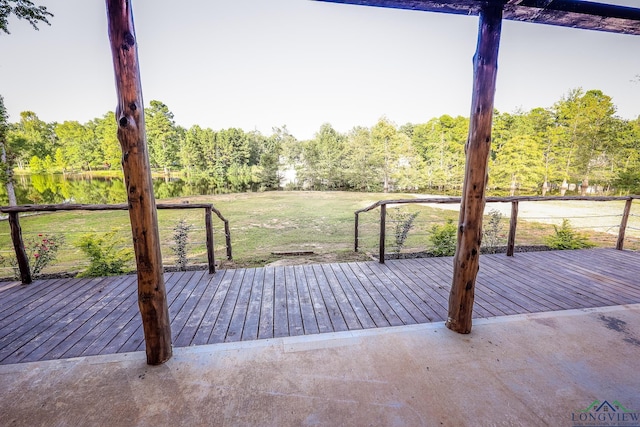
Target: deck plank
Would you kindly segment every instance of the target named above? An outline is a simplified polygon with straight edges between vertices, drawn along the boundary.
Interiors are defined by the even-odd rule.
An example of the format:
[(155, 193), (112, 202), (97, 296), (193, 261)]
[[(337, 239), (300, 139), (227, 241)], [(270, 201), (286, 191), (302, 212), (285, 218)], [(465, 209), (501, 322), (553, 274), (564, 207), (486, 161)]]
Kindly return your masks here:
[(358, 326), (365, 328), (375, 328), (377, 325), (369, 313), (369, 309), (354, 288), (350, 280), (338, 264), (327, 264), (322, 267), (327, 271), (330, 271), (335, 276), (337, 283), (341, 284), (343, 291), (355, 314), (359, 323)]
[(84, 323), (81, 327), (77, 329), (43, 357), (45, 359), (55, 359), (62, 358), (65, 353), (70, 350), (77, 344), (81, 346), (92, 342), (98, 328), (104, 323), (108, 324), (107, 320), (117, 311), (119, 307), (125, 305), (126, 300), (133, 298), (137, 290), (136, 281), (136, 276), (132, 275), (120, 276), (123, 278), (122, 287), (114, 288), (107, 297), (102, 300), (103, 306), (90, 317)]
[[(77, 305), (85, 301), (95, 292), (97, 292), (97, 285), (105, 278), (98, 278), (87, 281), (83, 281), (77, 282), (76, 286), (70, 288), (68, 292), (64, 292), (59, 295), (60, 303), (56, 305), (56, 300), (49, 300), (42, 303), (42, 310), (30, 303), (25, 310), (30, 310), (26, 315), (18, 317), (16, 322), (19, 326), (0, 338), (0, 362), (14, 360), (20, 360), (27, 350), (24, 346), (29, 344), (32, 341), (37, 341), (40, 334), (49, 327), (54, 325), (61, 318), (72, 310)], [(29, 341), (24, 340), (25, 336), (29, 338)]]
[(327, 278), (324, 273), (320, 265), (310, 265), (304, 267), (312, 271), (316, 279), (317, 284), (327, 309), (333, 327), (333, 331), (345, 331), (349, 329), (347, 322), (343, 316), (342, 312)]
[[(380, 308), (376, 303), (374, 299), (367, 291), (364, 285), (356, 275), (349, 265), (350, 264), (332, 264), (332, 268), (337, 271), (339, 269), (342, 273), (344, 280), (348, 281), (353, 290), (363, 305), (374, 326), (370, 327), (386, 327), (391, 325)], [(361, 322), (365, 322), (362, 319)]]
[[(75, 307), (55, 324), (55, 328), (51, 327), (45, 329), (27, 343), (22, 349), (24, 356), (17, 361), (25, 362), (41, 360), (48, 353), (56, 349), (66, 342), (73, 342), (82, 339), (84, 332), (91, 327), (91, 323), (88, 323), (89, 319), (93, 318), (100, 310), (110, 304), (113, 296), (124, 291), (128, 283), (126, 275), (112, 278), (106, 278), (102, 285), (105, 292), (101, 292), (98, 298), (90, 298)], [(65, 326), (60, 329), (61, 324)]]
[[(379, 290), (371, 280), (373, 278), (371, 274), (367, 274), (362, 268), (362, 263), (349, 263), (347, 264), (355, 276), (359, 281), (372, 299), (382, 314), (390, 325), (391, 326), (399, 326), (404, 324), (403, 320), (398, 316), (387, 297), (387, 292), (384, 294)], [(386, 288), (382, 287), (382, 291), (386, 291)]]
[(255, 269), (248, 269), (243, 276), (239, 291), (238, 296), (233, 312), (227, 333), (225, 337), (225, 342), (231, 342), (240, 341), (242, 338), (245, 322), (248, 316), (248, 312), (251, 293), (251, 289), (255, 275)]
[(222, 305), (234, 276), (236, 270), (225, 270), (220, 272), (222, 276), (209, 305), (202, 318), (202, 320), (198, 328), (190, 345), (199, 345), (208, 344), (215, 324)]
[(278, 266), (274, 268), (274, 301), (273, 305), (274, 315), (273, 328), (274, 337), (281, 337), (288, 336), (289, 334), (288, 312), (285, 274), (284, 267)]
[(293, 336), (304, 335), (304, 331), (303, 320), (301, 311), (300, 298), (296, 281), (295, 272), (293, 266), (288, 266), (284, 268), (285, 276), (285, 285), (286, 289), (287, 311), (289, 336)]
[(318, 327), (320, 333), (330, 332), (334, 332), (327, 306), (324, 301), (319, 285), (316, 279), (314, 271), (306, 266), (297, 266), (296, 270), (299, 276), (304, 276), (306, 282), (308, 286), (314, 312), (317, 321)]
[(198, 290), (198, 285), (207, 279), (207, 271), (199, 271), (192, 274), (186, 286), (182, 289), (177, 297), (169, 307), (169, 311), (171, 320), (171, 327), (172, 337), (178, 337), (186, 325), (194, 310), (202, 296), (202, 292)]
[(314, 334), (319, 333), (318, 321), (316, 317), (316, 312), (304, 271), (301, 266), (293, 266), (294, 279), (297, 286), (297, 289), (303, 326), (304, 334)]
[(260, 311), (260, 318), (258, 332), (258, 339), (272, 338), (274, 335), (274, 304), (275, 282), (275, 271), (273, 267), (265, 267), (264, 272), (261, 310)]
[[(230, 284), (218, 316), (209, 339), (208, 343), (220, 343), (225, 341), (231, 322), (233, 313), (239, 298), (239, 294), (245, 273), (246, 273), (246, 269), (237, 269)], [(234, 331), (234, 335), (239, 332), (241, 333), (241, 331)]]
[(172, 334), (174, 334), (173, 344), (177, 347), (190, 346), (194, 340), (197, 331), (202, 323), (211, 304), (214, 296), (224, 276), (224, 271), (219, 271), (214, 274), (203, 277), (203, 282), (199, 288), (199, 299), (189, 314), (187, 321), (181, 330), (177, 331), (172, 328)]
[(258, 331), (260, 320), (261, 312), (262, 294), (263, 290), (265, 269), (261, 268), (259, 269), (255, 269), (255, 273), (253, 277), (252, 286), (250, 290), (250, 295), (247, 313), (242, 333), (242, 340), (253, 340), (258, 339)]
[[(143, 348), (144, 342), (144, 334), (142, 324), (139, 318), (138, 303), (130, 306), (123, 319), (126, 323), (123, 327), (121, 332), (111, 338), (99, 354), (110, 354), (114, 353), (135, 351)], [(174, 272), (166, 275), (165, 288), (167, 295), (167, 303), (170, 308), (173, 303), (188, 287), (192, 278), (196, 272)]]
[[(165, 278), (173, 338), (175, 347), (340, 331), (438, 321), (446, 319), (452, 270), (450, 258), (391, 260), (384, 265), (373, 262), (220, 270), (210, 275), (203, 271), (166, 273)], [(114, 353), (144, 349), (144, 342), (137, 298), (137, 277), (131, 275), (107, 278), (38, 280), (28, 286), (10, 286), (0, 290), (0, 364)], [(474, 318), (523, 313), (640, 303), (640, 253), (607, 249), (519, 253), (514, 258), (498, 254), (482, 256), (475, 294)]]
[(356, 313), (362, 307), (355, 308), (354, 306), (360, 301), (355, 301), (350, 299), (333, 271), (328, 264), (317, 265), (317, 272), (320, 272), (324, 276), (333, 296), (335, 299), (341, 314), (349, 330), (359, 329), (363, 328)]

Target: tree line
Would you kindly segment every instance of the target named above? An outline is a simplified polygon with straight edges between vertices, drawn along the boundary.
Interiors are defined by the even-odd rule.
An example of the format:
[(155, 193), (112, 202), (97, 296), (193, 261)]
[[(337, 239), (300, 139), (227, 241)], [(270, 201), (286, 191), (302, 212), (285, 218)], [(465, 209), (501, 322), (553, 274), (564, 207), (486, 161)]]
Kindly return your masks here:
[[(275, 128), (268, 137), (257, 131), (246, 132), (236, 128), (213, 130), (195, 125), (188, 129), (177, 125), (168, 106), (159, 101), (151, 101), (145, 115), (150, 160), (153, 167), (168, 174), (179, 170), (188, 182), (204, 182), (220, 191), (273, 190), (282, 188), (327, 190), (386, 191), (456, 191), (462, 187), (465, 159), (464, 148), (468, 132), (469, 118), (444, 115), (420, 124), (397, 125), (384, 117), (371, 127), (356, 127), (345, 133), (338, 132), (328, 123), (321, 126), (311, 140), (297, 140), (285, 127)], [(495, 111), (488, 187), (496, 192), (537, 194), (549, 191), (614, 192), (640, 192), (640, 119), (626, 120), (618, 117), (612, 99), (601, 91), (573, 89), (551, 107), (506, 113)], [(34, 173), (67, 173), (105, 169), (120, 169), (121, 150), (116, 137), (117, 125), (113, 111), (82, 124), (76, 121), (45, 123), (32, 111), (21, 112), (19, 122), (9, 124), (3, 112), (2, 138), (3, 160), (9, 167), (3, 169), (2, 180), (6, 182), (12, 168), (24, 169)]]

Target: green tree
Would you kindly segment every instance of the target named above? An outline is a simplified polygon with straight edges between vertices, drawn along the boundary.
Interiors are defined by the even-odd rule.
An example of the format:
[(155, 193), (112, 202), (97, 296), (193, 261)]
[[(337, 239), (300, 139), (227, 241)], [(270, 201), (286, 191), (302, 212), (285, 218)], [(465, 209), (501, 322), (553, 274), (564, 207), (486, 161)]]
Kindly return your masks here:
[(27, 20), (35, 30), (38, 30), (38, 24), (43, 22), (49, 25), (48, 17), (53, 17), (53, 14), (48, 11), (45, 6), (37, 6), (32, 2), (28, 0), (0, 0), (0, 30), (7, 34), (11, 34), (8, 30), (8, 17), (14, 14), (17, 18)]
[(0, 171), (0, 181), (6, 187), (8, 203), (11, 206), (16, 206), (17, 202), (14, 185), (13, 172), (17, 150), (15, 144), (10, 145), (8, 115), (4, 103), (4, 99), (0, 94), (0, 160), (2, 167)]
[(427, 187), (436, 188), (441, 191), (461, 187), (463, 178), (465, 161), (464, 148), (467, 136), (469, 123), (467, 118), (459, 116), (455, 118), (444, 114), (440, 118), (435, 118), (424, 124), (416, 125), (413, 130), (412, 141), (417, 152), (424, 162), (424, 175)]
[(383, 181), (383, 190), (385, 193), (389, 191), (391, 186), (391, 176), (395, 168), (395, 164), (398, 160), (398, 155), (395, 149), (397, 131), (394, 125), (385, 118), (381, 118), (371, 130), (371, 135), (376, 152), (381, 160), (381, 174)]
[(207, 130), (203, 130), (200, 126), (194, 125), (185, 132), (184, 138), (180, 147), (179, 154), (180, 164), (186, 171), (187, 176), (190, 177), (199, 172), (206, 170), (206, 157), (204, 149)]
[(102, 164), (111, 169), (121, 169), (122, 150), (119, 142), (117, 138), (117, 123), (115, 119), (115, 112), (109, 111), (99, 118), (94, 119), (85, 125), (87, 132), (87, 137), (96, 142), (93, 146), (93, 156), (94, 162)]
[(623, 130), (619, 133), (620, 143), (617, 158), (618, 170), (613, 180), (612, 184), (621, 192), (637, 194), (640, 193), (640, 116), (635, 120), (626, 121), (622, 124)]
[(544, 178), (544, 167), (543, 146), (540, 139), (535, 135), (533, 123), (528, 114), (521, 112), (514, 114), (501, 113), (496, 112), (494, 117), (495, 131), (493, 135), (492, 151), (489, 175), (491, 186), (501, 188), (509, 188), (511, 196), (515, 195), (516, 190), (523, 188), (530, 190), (538, 187)]
[(55, 155), (55, 151), (58, 147), (57, 140), (54, 130), (55, 124), (49, 124), (39, 119), (35, 112), (29, 111), (20, 112), (20, 121), (11, 128), (12, 138), (22, 140), (23, 149), (16, 160), (20, 168), (35, 155), (42, 160), (48, 155), (52, 156)]
[(102, 162), (103, 158), (101, 150), (98, 142), (93, 131), (94, 126), (91, 122), (86, 125), (83, 125), (76, 121), (66, 121), (60, 124), (56, 124), (54, 129), (67, 166), (76, 170), (90, 170)]
[(381, 158), (375, 151), (370, 129), (363, 127), (355, 127), (348, 133), (345, 153), (345, 157), (349, 166), (345, 171), (347, 181), (350, 187), (359, 191), (373, 191), (382, 188), (380, 177)]
[(565, 179), (573, 178), (581, 181), (582, 194), (585, 194), (591, 177), (601, 171), (611, 167), (611, 155), (616, 145), (614, 117), (615, 108), (610, 97), (598, 90), (591, 90), (585, 93), (580, 89), (574, 89), (553, 107), (558, 124), (561, 129), (562, 153), (565, 159)]
[(169, 174), (171, 167), (178, 164), (178, 157), (180, 138), (178, 130), (175, 124), (173, 114), (165, 104), (159, 101), (151, 100), (149, 108), (145, 109), (145, 122), (150, 161), (152, 165), (163, 169), (165, 174)]
[(261, 146), (257, 173), (257, 177), (260, 182), (263, 189), (272, 190), (279, 190), (283, 177), (281, 169), (281, 160), (283, 145), (292, 143), (295, 138), (290, 134), (285, 125), (281, 128), (277, 127), (273, 128), (273, 133), (270, 138), (263, 139)]
[(554, 120), (553, 113), (550, 109), (538, 108), (534, 108), (527, 115), (532, 127), (531, 136), (537, 140), (542, 150), (543, 180), (542, 191), (543, 197), (549, 189), (552, 180), (562, 180), (561, 163), (560, 153), (558, 153), (559, 129), (555, 124)]
[(324, 123), (316, 133), (313, 139), (300, 143), (300, 165), (297, 169), (297, 174), (305, 188), (316, 189), (334, 189), (343, 188), (346, 184), (344, 163), (345, 141), (345, 137), (334, 129), (329, 123)]

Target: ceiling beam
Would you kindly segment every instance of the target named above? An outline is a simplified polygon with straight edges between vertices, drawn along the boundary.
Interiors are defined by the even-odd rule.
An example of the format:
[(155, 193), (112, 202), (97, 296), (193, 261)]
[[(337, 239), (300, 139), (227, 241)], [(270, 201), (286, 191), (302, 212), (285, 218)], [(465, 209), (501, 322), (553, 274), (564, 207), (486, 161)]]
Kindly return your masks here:
[(483, 6), (496, 3), (504, 4), (504, 19), (517, 21), (560, 26), (625, 34), (640, 35), (640, 8), (636, 8), (576, 0), (318, 0), (329, 2), (368, 6), (468, 15), (478, 15)]

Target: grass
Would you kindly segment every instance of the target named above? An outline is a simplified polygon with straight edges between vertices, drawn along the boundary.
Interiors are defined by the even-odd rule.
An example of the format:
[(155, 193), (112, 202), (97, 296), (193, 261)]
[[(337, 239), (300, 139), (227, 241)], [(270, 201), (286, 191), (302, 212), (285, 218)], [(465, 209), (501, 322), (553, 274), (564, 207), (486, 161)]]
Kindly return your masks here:
[[(379, 200), (393, 198), (413, 198), (406, 194), (360, 193), (350, 192), (281, 192), (248, 193), (168, 199), (162, 202), (180, 202), (184, 201), (213, 203), (230, 222), (234, 261), (223, 263), (225, 267), (253, 267), (280, 260), (282, 256), (272, 255), (273, 252), (313, 251), (315, 255), (297, 261), (321, 262), (369, 259), (364, 253), (354, 254), (353, 249), (354, 212)], [(45, 273), (79, 271), (88, 263), (75, 244), (83, 234), (90, 232), (107, 232), (116, 226), (124, 237), (130, 239), (129, 213), (121, 211), (100, 212), (55, 212), (21, 217), (21, 225), (24, 238), (42, 233), (59, 233), (65, 236), (66, 242), (57, 260)], [(171, 250), (173, 228), (181, 217), (194, 226), (188, 248), (189, 264), (206, 263), (203, 209), (188, 210), (159, 210), (158, 215), (164, 265), (171, 265), (174, 261)], [(448, 218), (457, 221), (458, 213), (452, 205), (449, 209), (419, 205), (407, 205), (388, 209), (387, 232), (387, 252), (392, 253), (394, 219), (397, 209), (419, 213), (405, 243), (405, 251), (428, 250), (428, 236), (433, 224), (444, 224)], [(516, 245), (543, 245), (546, 236), (554, 232), (552, 225), (535, 220), (523, 219), (518, 222)], [(363, 252), (377, 253), (379, 220), (379, 208), (360, 215), (360, 247)], [(599, 247), (615, 247), (616, 235), (575, 227)], [(223, 224), (214, 216), (214, 236), (217, 261), (225, 260)], [(7, 221), (0, 221), (0, 255), (12, 257), (12, 248)], [(625, 248), (640, 250), (640, 239), (629, 236)], [(504, 242), (508, 231), (508, 215), (504, 215)], [(0, 270), (0, 276), (11, 276), (11, 268)], [(638, 212), (636, 205), (632, 211)]]

